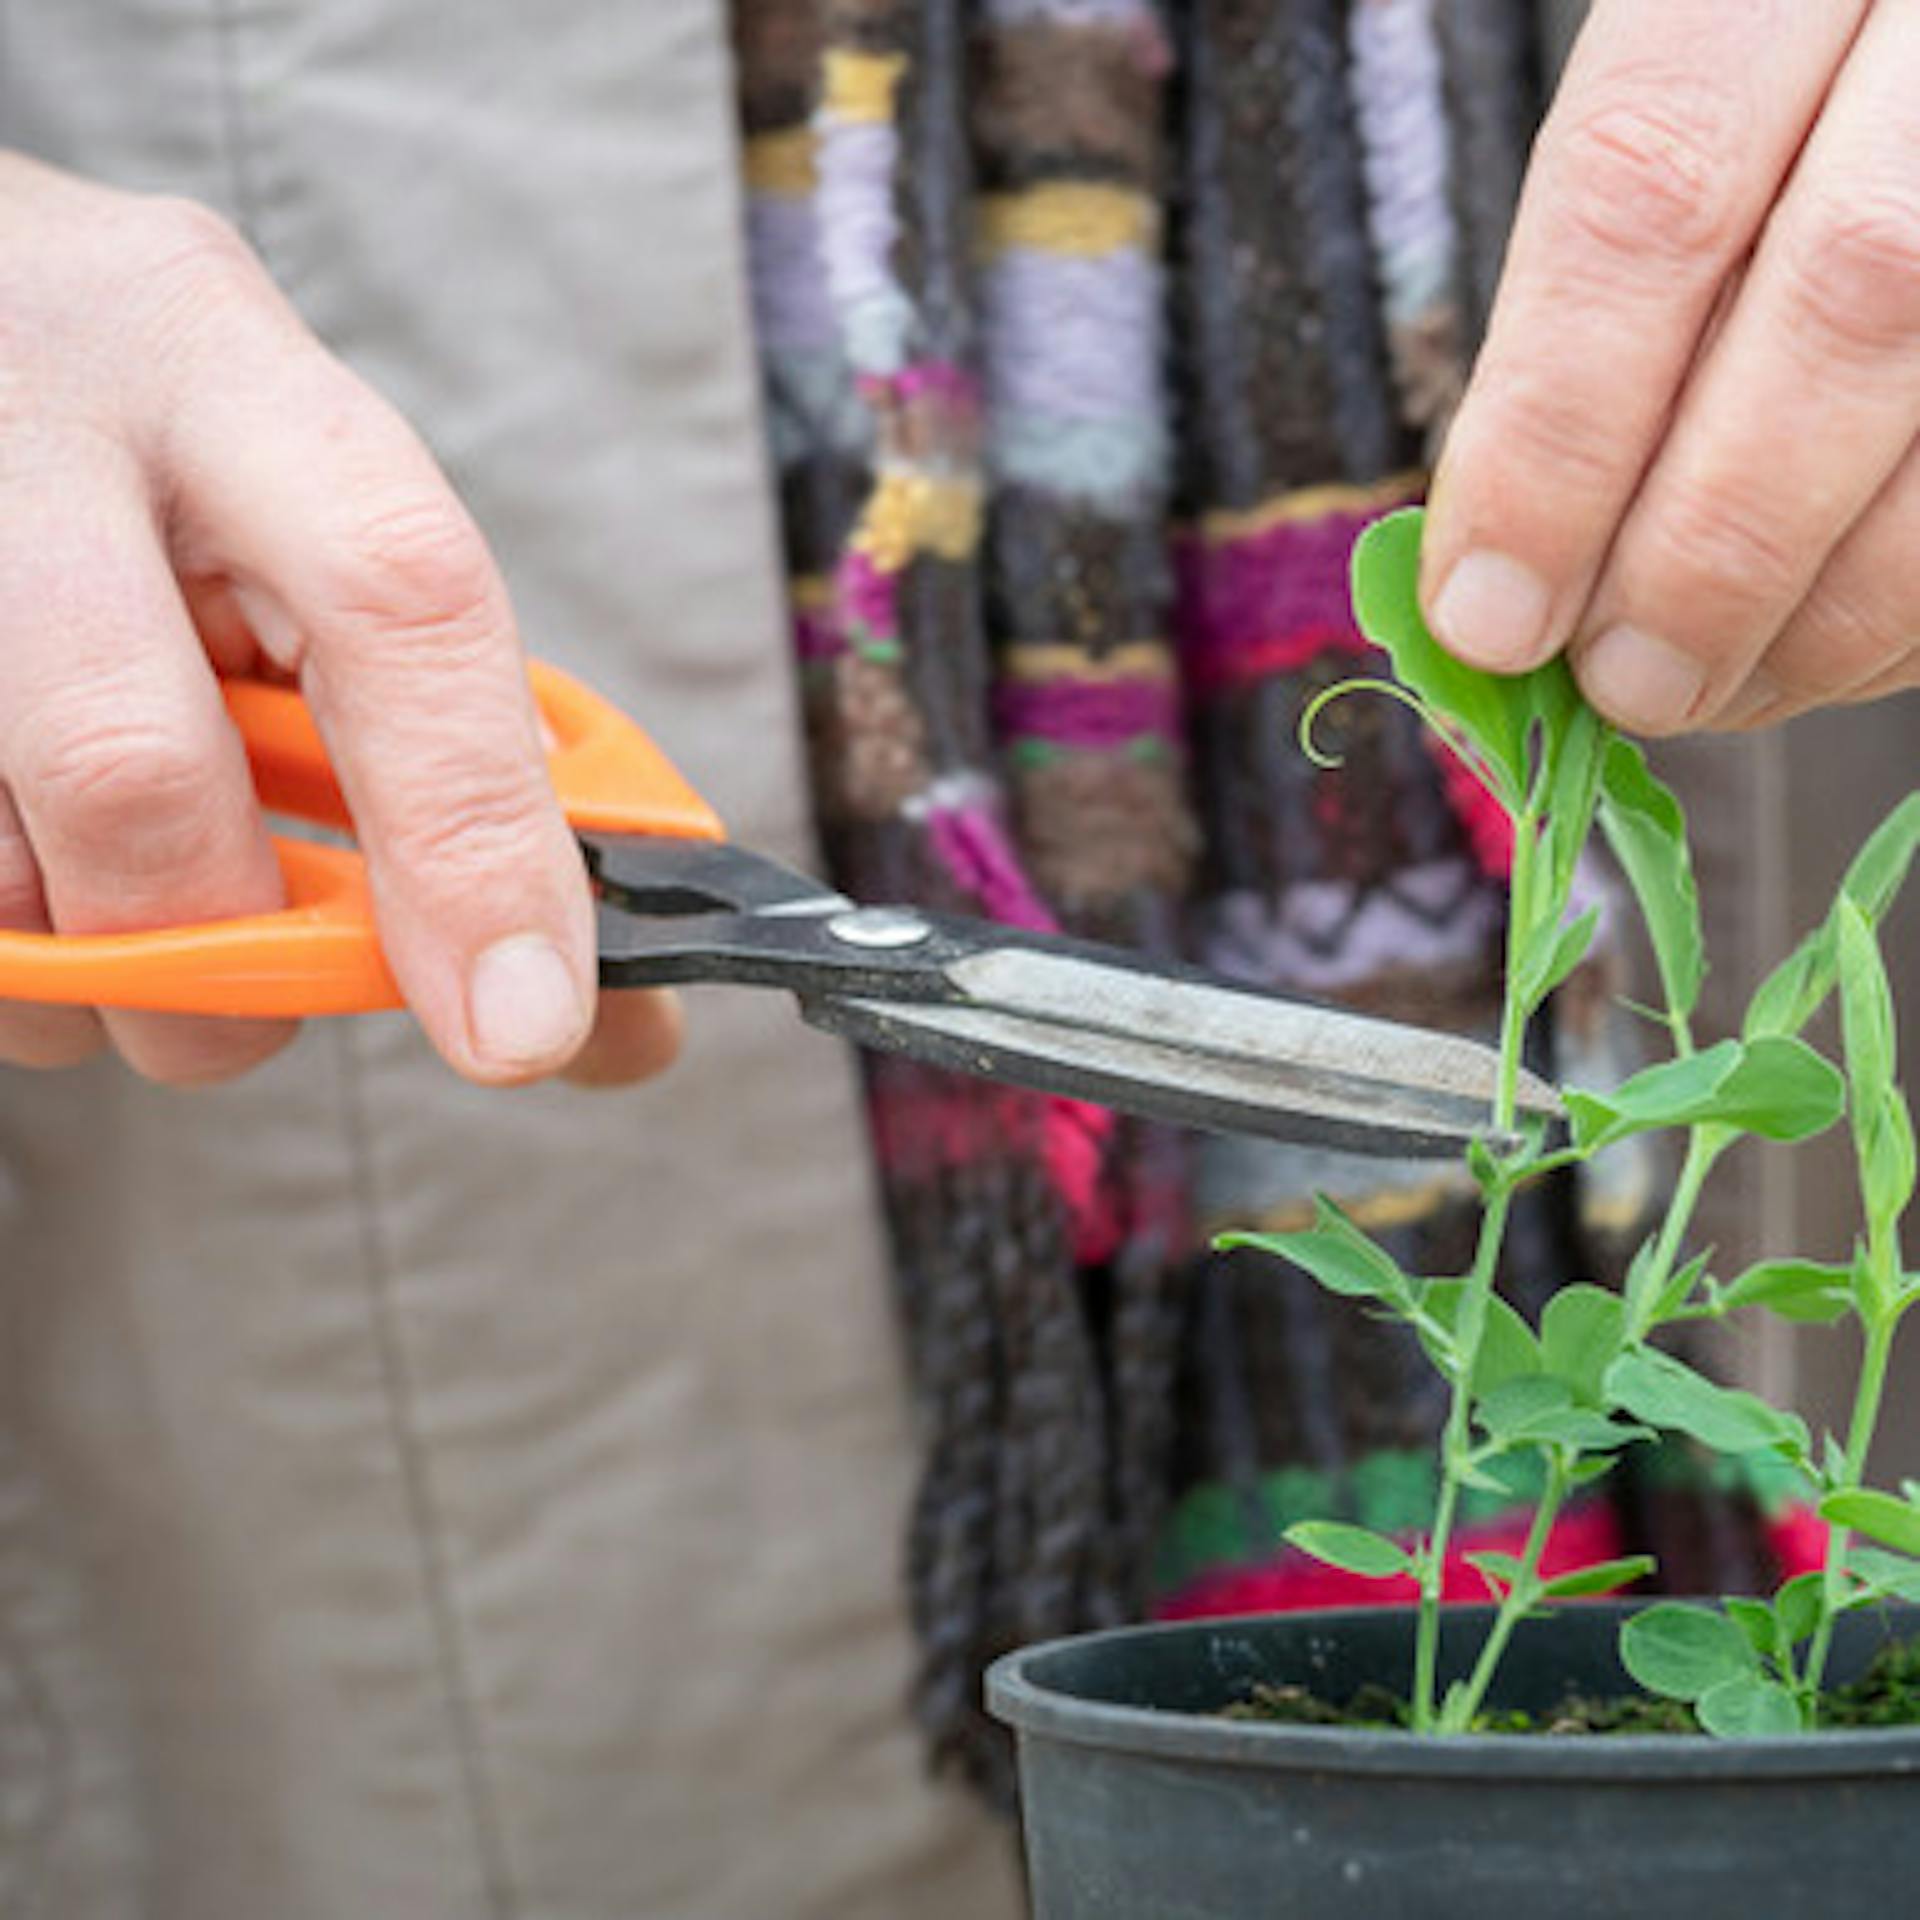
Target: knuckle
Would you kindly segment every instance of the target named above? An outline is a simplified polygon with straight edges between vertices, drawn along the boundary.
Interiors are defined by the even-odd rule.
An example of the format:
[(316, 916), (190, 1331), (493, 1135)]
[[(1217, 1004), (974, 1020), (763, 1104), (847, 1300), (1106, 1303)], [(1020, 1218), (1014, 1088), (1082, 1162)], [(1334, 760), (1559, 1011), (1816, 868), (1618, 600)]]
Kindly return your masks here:
[(1906, 643), (1900, 626), (1876, 600), (1836, 580), (1824, 578), (1807, 597), (1788, 634), (1769, 652), (1767, 672), (1791, 698), (1820, 702), (1871, 680), (1904, 653)]
[(145, 849), (155, 865), (188, 858), (205, 834), (217, 745), (186, 727), (168, 727), (112, 710), (91, 707), (75, 714), (42, 711), (22, 745), (14, 778), (21, 793), (32, 797), (33, 810), (67, 840), (115, 847), (117, 863), (125, 865), (133, 849)]
[[(420, 781), (411, 806), (395, 811), (384, 838), (387, 856), (413, 874), (432, 873), (436, 883), (465, 893), (482, 879), (497, 883), (505, 875), (535, 871), (551, 859), (550, 827), (541, 794), (517, 769), (503, 766), (490, 771), (463, 764), (459, 769), (441, 768), (446, 778)], [(420, 773), (428, 777), (436, 770), (423, 766)]]
[(340, 540), (328, 602), (349, 643), (357, 636), (382, 652), (411, 642), (431, 647), (437, 660), (464, 647), (482, 651), (496, 641), (505, 624), (504, 597), (490, 555), (475, 526), (451, 496), (422, 495), (385, 506), (354, 523)]
[(1657, 262), (1726, 255), (1738, 245), (1737, 141), (1731, 137), (1729, 108), (1720, 90), (1692, 81), (1680, 87), (1664, 75), (1657, 83), (1635, 76), (1632, 90), (1588, 108), (1559, 131), (1554, 179), (1563, 214), (1578, 235), (1613, 258), (1652, 258)]
[(1913, 343), (1920, 334), (1920, 196), (1826, 199), (1810, 209), (1803, 237), (1787, 253), (1788, 297), (1796, 317), (1810, 326), (1823, 344), (1852, 356), (1876, 361)]
[(245, 240), (229, 222), (207, 206), (184, 198), (130, 198), (117, 239), (128, 282), (124, 290), (131, 306), (162, 339), (197, 335), (210, 317), (228, 311), (236, 302), (259, 300), (265, 279)]
[(1486, 387), (1487, 414), (1502, 465), (1511, 471), (1540, 477), (1550, 485), (1555, 498), (1612, 497), (1621, 480), (1621, 451), (1605, 417), (1563, 380), (1505, 380), (1495, 376)]
[(1645, 577), (1656, 584), (1656, 598), (1663, 593), (1683, 602), (1700, 596), (1739, 607), (1764, 607), (1797, 600), (1802, 564), (1788, 531), (1755, 513), (1754, 504), (1734, 490), (1706, 484), (1671, 490), (1648, 519)]

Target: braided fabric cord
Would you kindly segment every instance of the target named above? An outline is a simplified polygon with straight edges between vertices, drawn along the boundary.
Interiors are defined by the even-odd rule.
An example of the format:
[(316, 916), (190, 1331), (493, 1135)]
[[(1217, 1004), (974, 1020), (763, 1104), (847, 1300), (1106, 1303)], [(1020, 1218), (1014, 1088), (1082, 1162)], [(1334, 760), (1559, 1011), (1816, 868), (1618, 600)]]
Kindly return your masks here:
[[(736, 0), (751, 270), (819, 815), (836, 880), (852, 892), (1084, 933), (1427, 1024), (1482, 1030), (1494, 1013), (1507, 851), (1501, 822), (1395, 702), (1344, 700), (1323, 716), (1339, 774), (1313, 767), (1295, 741), (1306, 704), (1369, 659), (1347, 609), (1346, 558), (1369, 519), (1420, 494), (1420, 465), (1452, 413), (1492, 288), (1533, 115), (1526, 0)], [(1181, 1136), (884, 1058), (867, 1071), (923, 1458), (906, 1559), (921, 1656), (915, 1700), (935, 1756), (1009, 1800), (1007, 1749), (979, 1707), (980, 1669), (1006, 1647), (1143, 1613), (1293, 1602), (1311, 1585), (1278, 1529), (1308, 1510), (1414, 1525), (1441, 1394), (1412, 1342), (1294, 1279), (1200, 1252), (1211, 1228), (1289, 1223), (1326, 1190), (1429, 1273), (1466, 1264), (1472, 1195), (1432, 1168)], [(1594, 1274), (1645, 1207), (1648, 1169), (1626, 1156), (1599, 1183), (1538, 1193), (1519, 1210), (1504, 1283), (1527, 1306), (1557, 1277)], [(1592, 1080), (1620, 1066), (1610, 951), (1566, 994), (1554, 1044)], [(1650, 1513), (1584, 1509), (1565, 1551), (1612, 1552)]]

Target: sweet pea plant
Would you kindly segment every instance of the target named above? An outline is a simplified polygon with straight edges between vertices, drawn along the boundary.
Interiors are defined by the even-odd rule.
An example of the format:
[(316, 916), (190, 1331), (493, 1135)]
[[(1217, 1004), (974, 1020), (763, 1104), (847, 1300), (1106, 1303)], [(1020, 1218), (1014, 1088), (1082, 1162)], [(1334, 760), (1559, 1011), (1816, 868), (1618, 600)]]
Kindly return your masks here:
[[(1545, 1577), (1541, 1554), (1568, 1495), (1610, 1472), (1624, 1449), (1668, 1431), (1722, 1453), (1770, 1452), (1800, 1472), (1831, 1526), (1828, 1563), (1762, 1599), (1650, 1606), (1623, 1628), (1622, 1659), (1647, 1690), (1689, 1702), (1706, 1731), (1727, 1736), (1795, 1731), (1817, 1725), (1825, 1662), (1837, 1616), (1893, 1597), (1920, 1600), (1920, 1485), (1892, 1494), (1863, 1484), (1893, 1340), (1920, 1287), (1903, 1265), (1898, 1230), (1917, 1180), (1913, 1124), (1896, 1081), (1894, 1006), (1876, 932), (1920, 845), (1920, 793), (1900, 804), (1852, 863), (1828, 916), (1758, 988), (1737, 1037), (1701, 1046), (1692, 1025), (1706, 967), (1699, 904), (1681, 808), (1639, 751), (1587, 707), (1562, 662), (1516, 678), (1491, 677), (1453, 660), (1426, 630), (1416, 592), (1422, 516), (1414, 510), (1376, 524), (1357, 548), (1353, 582), (1359, 624), (1390, 660), (1394, 678), (1332, 688), (1302, 721), (1307, 751), (1324, 701), (1369, 688), (1406, 701), (1503, 804), (1514, 830), (1497, 1096), (1468, 1164), (1484, 1203), (1475, 1259), (1464, 1276), (1414, 1277), (1326, 1198), (1307, 1229), (1223, 1239), (1292, 1261), (1326, 1287), (1409, 1325), (1451, 1390), (1432, 1522), (1413, 1545), (1333, 1520), (1301, 1523), (1287, 1537), (1318, 1558), (1367, 1577), (1413, 1576), (1419, 1586), (1411, 1723), (1417, 1732), (1469, 1731), (1516, 1626), (1558, 1601), (1615, 1590), (1654, 1570), (1643, 1555)], [(1598, 911), (1572, 914), (1576, 864), (1596, 829), (1612, 849), (1642, 916), (1657, 963), (1662, 1004), (1650, 1010), (1670, 1055), (1609, 1091), (1562, 1090), (1568, 1124), (1552, 1134), (1518, 1114), (1516, 1085), (1531, 1020), (1589, 951)], [(1513, 1198), (1528, 1183), (1587, 1160), (1628, 1136), (1659, 1131), (1679, 1136), (1680, 1167), (1664, 1216), (1636, 1252), (1619, 1291), (1579, 1282), (1557, 1291), (1534, 1326), (1495, 1290)], [(1705, 1182), (1742, 1136), (1794, 1143), (1851, 1122), (1864, 1225), (1850, 1262), (1773, 1259), (1722, 1280), (1688, 1239)], [(1856, 1327), (1862, 1355), (1846, 1435), (1815, 1440), (1799, 1416), (1710, 1379), (1662, 1347), (1662, 1330), (1750, 1311)], [(1464, 1490), (1507, 1487), (1529, 1463), (1541, 1488), (1522, 1552), (1470, 1555), (1498, 1606), (1475, 1667), (1441, 1695), (1436, 1678), (1442, 1576)], [(1837, 992), (1844, 1064), (1836, 1067), (1801, 1036)]]

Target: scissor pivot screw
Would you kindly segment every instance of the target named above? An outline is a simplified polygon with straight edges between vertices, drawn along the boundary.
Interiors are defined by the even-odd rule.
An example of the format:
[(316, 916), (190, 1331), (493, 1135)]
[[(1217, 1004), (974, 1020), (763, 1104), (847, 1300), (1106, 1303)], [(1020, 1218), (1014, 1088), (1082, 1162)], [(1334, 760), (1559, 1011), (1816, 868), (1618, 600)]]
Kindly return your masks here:
[(933, 929), (922, 917), (908, 910), (895, 908), (869, 908), (840, 915), (828, 922), (826, 931), (841, 944), (868, 950), (898, 950), (922, 944), (931, 938)]

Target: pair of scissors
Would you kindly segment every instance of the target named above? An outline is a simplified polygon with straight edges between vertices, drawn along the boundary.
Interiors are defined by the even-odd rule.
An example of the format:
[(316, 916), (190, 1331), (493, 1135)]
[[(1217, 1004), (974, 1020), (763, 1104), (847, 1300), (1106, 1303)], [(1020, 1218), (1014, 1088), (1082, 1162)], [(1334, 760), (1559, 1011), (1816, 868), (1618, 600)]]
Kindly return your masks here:
[[(790, 990), (810, 1023), (867, 1047), (893, 1050), (953, 1069), (1180, 1125), (1401, 1157), (1452, 1157), (1489, 1131), (1496, 1057), (1480, 1043), (1344, 1012), (1095, 944), (907, 907), (859, 905), (816, 880), (731, 842), (714, 812), (632, 719), (556, 668), (535, 661), (529, 675), (551, 742), (548, 771), (580, 842), (598, 895), (599, 977), (608, 989), (711, 981)], [(301, 1017), (379, 1011), (403, 1004), (379, 944), (364, 862), (352, 847), (276, 837), (288, 906), (265, 915), (119, 935), (0, 934), (0, 998), (236, 1017)], [(224, 689), (266, 811), (350, 833), (352, 823), (312, 717), (294, 689), (238, 679)], [(1551, 1121), (1560, 1103), (1543, 1081), (1522, 1076), (1520, 1111)]]

